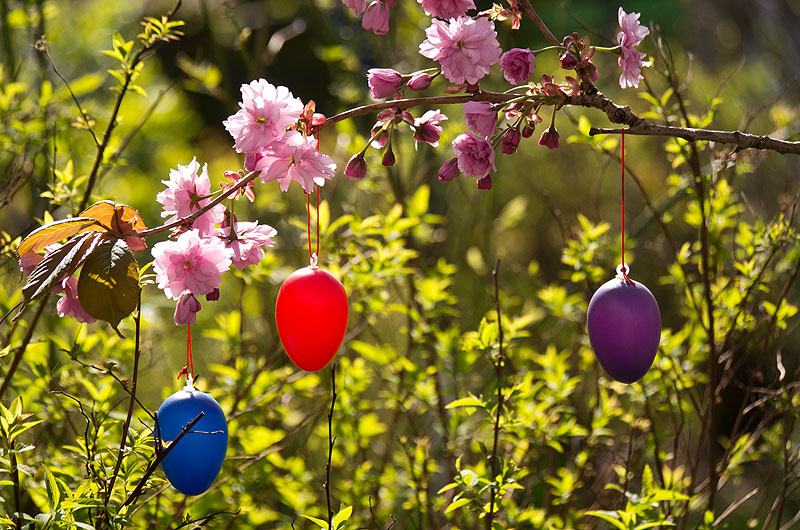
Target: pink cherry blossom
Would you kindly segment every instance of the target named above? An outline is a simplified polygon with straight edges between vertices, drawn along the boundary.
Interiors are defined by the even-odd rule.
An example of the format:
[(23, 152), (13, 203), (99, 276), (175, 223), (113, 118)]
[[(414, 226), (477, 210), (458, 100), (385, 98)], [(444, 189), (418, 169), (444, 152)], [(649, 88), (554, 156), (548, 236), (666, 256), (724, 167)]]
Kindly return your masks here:
[(269, 225), (258, 225), (258, 222), (234, 222), (234, 229), (235, 239), (231, 240), (229, 228), (222, 229), (223, 238), (226, 242), (226, 251), (234, 266), (241, 270), (248, 266), (258, 264), (265, 256), (262, 246), (272, 247), (273, 243), (273, 238), (278, 232)]
[(390, 10), (390, 6), (382, 0), (373, 0), (367, 7), (362, 19), (362, 27), (367, 30), (371, 31), (377, 35), (385, 35), (389, 31)]
[(471, 131), (460, 135), (453, 141), (452, 152), (458, 156), (458, 169), (468, 177), (481, 179), (487, 176), (490, 170), (497, 170), (494, 165), (495, 153), (491, 143), (485, 139), (475, 135)]
[(373, 68), (368, 71), (368, 82), (372, 96), (376, 99), (383, 99), (394, 95), (400, 88), (403, 84), (403, 79), (401, 73), (389, 68)]
[(510, 84), (519, 85), (527, 82), (534, 71), (535, 67), (535, 57), (531, 49), (515, 48), (503, 53), (499, 61), (499, 64), (505, 78)]
[(622, 48), (620, 57), (617, 62), (622, 71), (619, 80), (619, 84), (622, 89), (633, 87), (638, 88), (639, 82), (643, 77), (641, 74), (642, 60), (647, 55), (635, 49)]
[(62, 317), (74, 317), (78, 322), (90, 324), (96, 322), (96, 319), (89, 315), (82, 306), (78, 298), (78, 280), (73, 276), (69, 276), (60, 283), (64, 291), (64, 296), (59, 299), (56, 305), (57, 314)]
[(620, 7), (618, 13), (618, 18), (621, 30), (616, 37), (620, 47), (620, 56), (618, 64), (622, 70), (619, 82), (621, 88), (638, 87), (639, 81), (643, 78), (641, 74), (642, 62), (645, 54), (635, 49), (649, 33), (649, 29), (639, 23), (640, 13), (627, 13)]
[(241, 86), (242, 100), (239, 104), (241, 109), (222, 123), (235, 140), (235, 148), (237, 152), (252, 152), (271, 143), (274, 139), (283, 135), (287, 127), (295, 123), (299, 119), (304, 107), (300, 99), (294, 98), (291, 92), (285, 87), (281, 86), (275, 87), (262, 78)]
[(366, 8), (366, 0), (342, 0), (343, 4), (353, 10), (359, 16), (363, 14)]
[(464, 15), (467, 10), (476, 8), (474, 0), (417, 0), (422, 6), (426, 14), (430, 16), (441, 18), (446, 20)]
[(471, 130), (484, 137), (488, 137), (492, 135), (494, 131), (497, 119), (497, 111), (491, 103), (487, 102), (470, 101), (464, 104), (463, 108), (465, 116), (465, 122)]
[(422, 55), (440, 63), (443, 75), (452, 83), (460, 84), (465, 83), (474, 84), (490, 72), (491, 66), (499, 61), (501, 49), (497, 40), (493, 22), (483, 18), (475, 19), (464, 15), (446, 22), (436, 19), (432, 20), (432, 25), (426, 29), (427, 39), (420, 44), (419, 50)]
[[(191, 162), (185, 166), (178, 164), (176, 169), (170, 169), (170, 179), (162, 182), (167, 185), (167, 189), (157, 194), (156, 200), (163, 205), (164, 210), (161, 215), (168, 218), (167, 223), (189, 216), (210, 203), (210, 181), (207, 171), (207, 165), (203, 164), (202, 171), (198, 172), (200, 166), (194, 157)], [(192, 228), (197, 229), (204, 236), (209, 235), (213, 230), (215, 224), (221, 222), (224, 214), (224, 208), (220, 203), (196, 219), (192, 224)]]
[(414, 145), (416, 150), (419, 143), (427, 143), (434, 147), (438, 146), (441, 133), (443, 129), (438, 125), (443, 121), (449, 119), (438, 109), (434, 110), (429, 110), (420, 117), (416, 119), (411, 127), (414, 132)]
[(298, 181), (306, 193), (312, 193), (315, 185), (324, 186), (325, 180), (335, 176), (336, 163), (326, 154), (319, 152), (316, 148), (316, 141), (313, 137), (305, 136), (295, 131), (290, 131), (282, 141), (273, 144), (265, 150), (263, 156), (256, 164), (255, 169), (261, 172), (260, 178), (262, 182), (277, 180), (282, 191), (287, 191), (292, 180)]
[(20, 271), (24, 275), (29, 275), (35, 268), (44, 258), (44, 256), (35, 252), (29, 252), (20, 257), (19, 262)]
[(184, 293), (179, 299), (177, 303), (173, 318), (176, 325), (189, 325), (195, 323), (196, 319), (196, 313), (201, 310), (201, 304), (193, 294), (189, 293)]
[(217, 237), (202, 237), (197, 229), (182, 233), (176, 241), (164, 241), (154, 245), (151, 252), (154, 259), (154, 269), (156, 276), (157, 286), (164, 291), (167, 297), (177, 300), (186, 293), (198, 295), (210, 293), (219, 285), (221, 274), (229, 269), (231, 261), (227, 254), (224, 243)]
[(647, 27), (641, 25), (639, 21), (640, 13), (632, 13), (626, 14), (621, 6), (618, 12), (618, 20), (621, 30), (617, 37), (618, 43), (624, 47), (634, 47), (639, 45), (646, 36), (650, 33)]

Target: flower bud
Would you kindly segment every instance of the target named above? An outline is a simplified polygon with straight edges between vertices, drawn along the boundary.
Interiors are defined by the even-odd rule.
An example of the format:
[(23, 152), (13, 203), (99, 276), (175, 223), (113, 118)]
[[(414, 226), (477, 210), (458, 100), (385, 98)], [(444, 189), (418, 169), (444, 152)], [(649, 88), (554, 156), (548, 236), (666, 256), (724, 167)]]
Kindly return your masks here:
[(439, 181), (444, 182), (448, 182), (452, 180), (461, 173), (458, 167), (458, 158), (454, 157), (447, 160), (441, 167), (438, 172), (438, 177)]
[(344, 174), (353, 179), (361, 179), (365, 177), (367, 166), (363, 154), (359, 153), (354, 155), (348, 162), (345, 169)]
[(569, 52), (565, 52), (560, 58), (561, 68), (566, 70), (570, 70), (575, 68), (578, 64), (578, 60), (573, 54)]
[(559, 135), (555, 127), (551, 125), (547, 130), (543, 132), (539, 140), (539, 145), (543, 145), (551, 149), (555, 149), (559, 147)]
[(514, 154), (518, 148), (521, 136), (519, 129), (515, 128), (510, 128), (504, 133), (502, 141), (502, 152), (505, 154)]
[(488, 190), (492, 189), (491, 177), (488, 175), (477, 181), (477, 188), (483, 190)]
[(390, 144), (385, 152), (382, 161), (382, 165), (386, 167), (391, 167), (396, 163), (396, 159), (391, 146)]
[(425, 89), (430, 86), (434, 76), (425, 72), (418, 72), (413, 75), (406, 85), (410, 90), (415, 91), (420, 91)]

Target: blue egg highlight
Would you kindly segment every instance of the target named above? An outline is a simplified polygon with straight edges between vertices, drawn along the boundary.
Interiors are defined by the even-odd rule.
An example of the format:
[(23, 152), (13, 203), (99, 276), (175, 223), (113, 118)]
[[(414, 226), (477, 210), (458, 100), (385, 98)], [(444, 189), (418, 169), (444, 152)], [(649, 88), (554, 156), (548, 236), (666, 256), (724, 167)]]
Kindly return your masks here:
[(228, 437), (227, 420), (219, 404), (209, 395), (200, 391), (183, 389), (168, 397), (158, 409), (157, 416), (162, 442), (162, 446), (175, 439), (190, 422), (202, 411), (204, 415), (181, 439), (162, 461), (160, 465), (170, 483), (178, 490), (187, 495), (198, 495), (208, 490), (220, 472), (226, 454)]

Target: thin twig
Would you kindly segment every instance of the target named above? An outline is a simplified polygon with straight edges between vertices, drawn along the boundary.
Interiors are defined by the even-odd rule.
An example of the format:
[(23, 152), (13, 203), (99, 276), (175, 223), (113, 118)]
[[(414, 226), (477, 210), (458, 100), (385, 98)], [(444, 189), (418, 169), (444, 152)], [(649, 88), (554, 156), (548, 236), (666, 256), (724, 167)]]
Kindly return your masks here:
[[(89, 175), (88, 183), (81, 202), (79, 210), (84, 210), (87, 206), (90, 200), (93, 189), (97, 181), (98, 173), (100, 166), (103, 162), (105, 151), (109, 144), (112, 133), (117, 124), (117, 117), (119, 113), (123, 99), (129, 88), (135, 74), (137, 67), (145, 57), (145, 55), (162, 41), (155, 41), (153, 42), (145, 43), (132, 58), (130, 65), (125, 67), (125, 76), (117, 97), (107, 126), (101, 142), (98, 146), (94, 163)], [(167, 21), (171, 18), (180, 7), (183, 0), (177, 0), (173, 7), (166, 16)]]
[(540, 31), (551, 44), (557, 46), (561, 44), (561, 43), (550, 30), (539, 16), (532, 6), (529, 0), (520, 0), (519, 4), (524, 15), (531, 19)]
[(499, 338), (499, 350), (498, 357), (495, 363), (495, 368), (497, 380), (497, 393), (498, 403), (496, 411), (494, 427), (494, 438), (491, 459), (490, 496), (490, 508), (487, 519), (486, 530), (491, 530), (495, 512), (494, 511), (496, 490), (495, 485), (497, 470), (497, 454), (500, 426), (500, 419), (502, 412), (504, 395), (503, 397), (502, 389), (503, 341), (503, 335), (499, 294), (499, 274), (500, 258), (497, 258), (494, 269), (492, 273), (494, 289), (495, 309), (496, 309)]
[(42, 298), (39, 306), (33, 318), (29, 324), (28, 330), (20, 346), (16, 348), (15, 354), (13, 359), (7, 370), (7, 372), (0, 388), (0, 399), (7, 390), (25, 352), (31, 340), (37, 324), (43, 312), (43, 310), (49, 298), (50, 294), (48, 291)]
[[(141, 494), (148, 479), (163, 460), (172, 450), (177, 444), (191, 429), (198, 422), (204, 417), (205, 413), (201, 410), (196, 417), (184, 427), (180, 433), (170, 443), (169, 441), (162, 451), (157, 451), (156, 459), (150, 464), (144, 474), (131, 494), (127, 498), (121, 507), (127, 506), (133, 503)], [(160, 432), (158, 436), (160, 440)], [(156, 419), (156, 426), (158, 424)]]
[(131, 380), (130, 398), (126, 418), (123, 424), (122, 430), (122, 434), (116, 462), (111, 478), (106, 491), (104, 502), (106, 509), (113, 491), (113, 487), (121, 466), (131, 421), (136, 402), (136, 392), (140, 354), (141, 308), (141, 291), (140, 289), (137, 307), (137, 314), (134, 319), (135, 323), (135, 339), (134, 362), (133, 372)]
[(335, 376), (336, 364), (333, 364), (331, 370), (331, 378), (332, 390), (331, 405), (328, 417), (328, 438), (329, 442), (328, 455), (326, 466), (326, 478), (324, 486), (325, 487), (328, 513), (328, 518), (329, 528), (332, 528), (332, 522), (334, 514), (331, 504), (330, 485), (330, 474), (332, 454), (336, 438), (332, 436), (332, 423), (335, 404), (337, 396), (335, 380)]

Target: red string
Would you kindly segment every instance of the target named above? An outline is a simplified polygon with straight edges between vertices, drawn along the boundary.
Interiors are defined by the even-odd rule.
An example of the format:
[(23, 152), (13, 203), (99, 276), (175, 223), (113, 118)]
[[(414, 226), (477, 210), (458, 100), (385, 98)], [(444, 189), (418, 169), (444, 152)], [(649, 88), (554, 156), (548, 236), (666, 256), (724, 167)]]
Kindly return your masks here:
[(187, 324), (187, 365), (190, 369), (189, 376), (194, 380), (193, 359), (192, 353), (191, 330), (190, 325)]
[(309, 259), (313, 259), (312, 251), (311, 246), (311, 227), (310, 204), (310, 197), (311, 193), (307, 193), (307, 225), (308, 243), (308, 247)]
[(624, 205), (625, 197), (625, 149), (624, 130), (621, 134), (621, 164), (622, 168), (621, 177), (621, 262), (621, 273), (624, 279), (628, 283), (635, 283), (627, 276), (628, 268), (625, 262), (625, 209)]

